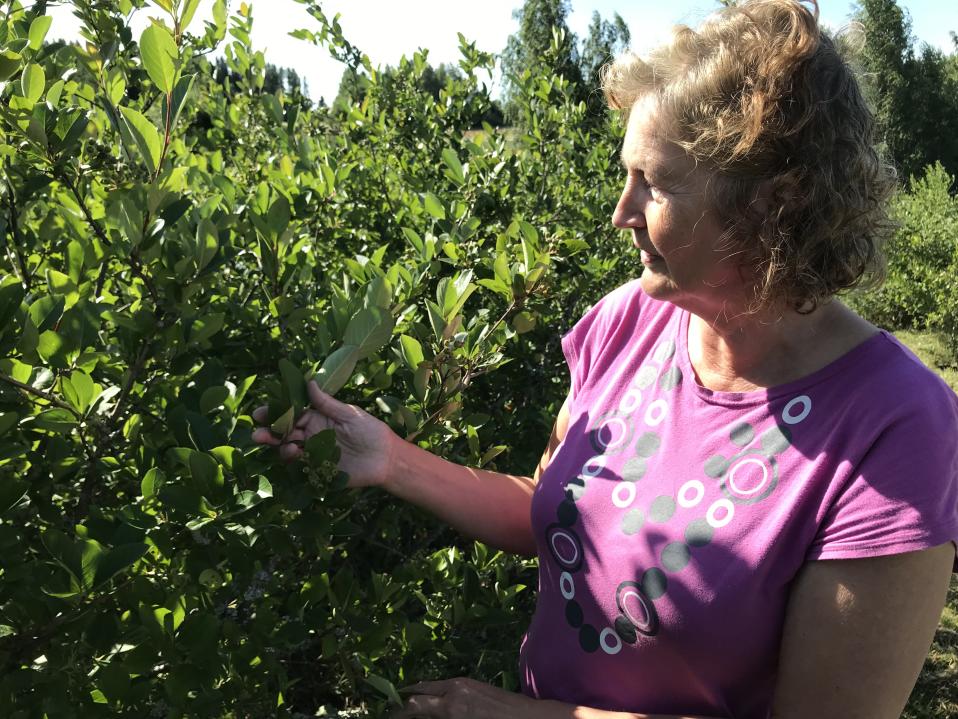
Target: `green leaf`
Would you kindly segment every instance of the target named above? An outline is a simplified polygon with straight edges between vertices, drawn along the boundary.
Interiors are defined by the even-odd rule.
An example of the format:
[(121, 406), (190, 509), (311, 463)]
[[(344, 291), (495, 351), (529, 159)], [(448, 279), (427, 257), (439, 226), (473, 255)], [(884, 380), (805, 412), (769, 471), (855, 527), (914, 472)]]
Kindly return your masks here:
[(65, 85), (65, 81), (61, 79), (51, 84), (46, 93), (46, 100), (51, 106), (56, 107), (59, 103), (62, 92)]
[(427, 300), (427, 310), (431, 326), (437, 339), (442, 340), (446, 326), (446, 322), (443, 316), (442, 309), (434, 302)]
[(166, 27), (158, 23), (152, 23), (141, 35), (140, 48), (143, 65), (151, 79), (164, 93), (171, 93), (174, 87), (176, 64), (179, 58), (179, 52), (172, 35)]
[(119, 108), (127, 124), (127, 128), (131, 135), (139, 151), (151, 173), (155, 173), (159, 163), (162, 150), (162, 142), (161, 137), (157, 129), (145, 116), (133, 109), (125, 106)]
[(518, 334), (522, 334), (530, 331), (536, 327), (536, 318), (527, 312), (521, 312), (516, 314), (512, 321), (512, 325)]
[(34, 63), (30, 63), (24, 68), (21, 78), (21, 87), (23, 96), (33, 103), (37, 102), (41, 97), (45, 88), (46, 79), (45, 70), (39, 65)]
[(46, 330), (40, 334), (37, 346), (37, 351), (41, 358), (48, 363), (59, 369), (65, 369), (67, 365), (66, 353), (68, 348), (62, 336), (52, 330)]
[(80, 550), (76, 543), (60, 530), (51, 528), (44, 531), (41, 535), (41, 542), (53, 558), (74, 577), (78, 584), (82, 575), (82, 570)]
[(112, 105), (117, 106), (124, 97), (126, 89), (126, 82), (124, 74), (120, 70), (115, 70), (107, 77), (106, 84), (107, 95)]
[(62, 408), (47, 410), (40, 413), (34, 418), (33, 423), (35, 427), (57, 433), (70, 434), (76, 429), (77, 421), (74, 415)]
[(30, 484), (26, 481), (18, 478), (6, 476), (0, 478), (0, 515), (5, 513), (20, 502), (26, 494)]
[(0, 82), (5, 82), (19, 69), (23, 58), (20, 54), (8, 49), (0, 53)]
[(229, 389), (225, 386), (212, 386), (203, 391), (200, 400), (200, 411), (205, 414), (213, 411), (223, 406), (226, 401), (229, 397)]
[(194, 249), (194, 261), (197, 273), (201, 272), (214, 258), (219, 249), (218, 233), (216, 225), (210, 219), (204, 218), (198, 223), (197, 228)]
[(400, 336), (401, 353), (404, 361), (409, 368), (415, 371), (424, 358), (423, 349), (421, 343), (413, 337), (404, 334)]
[(349, 345), (356, 345), (359, 349), (360, 359), (370, 356), (381, 348), (390, 339), (394, 325), (394, 320), (389, 313), (377, 307), (370, 307), (361, 310), (354, 315), (347, 326), (344, 337), (344, 344)]
[(285, 196), (279, 195), (270, 207), (266, 219), (267, 226), (275, 238), (283, 233), (288, 227), (291, 217), (291, 209), (288, 201)]
[(401, 230), (406, 238), (414, 248), (421, 254), (424, 252), (424, 244), (422, 239), (418, 233), (411, 229), (404, 226)]
[(69, 378), (62, 378), (62, 383), (64, 394), (71, 405), (81, 414), (85, 414), (96, 394), (96, 387), (91, 377), (82, 371), (77, 370), (73, 372)]
[(189, 333), (189, 341), (192, 343), (201, 343), (207, 340), (217, 333), (223, 328), (225, 321), (225, 313), (211, 313), (203, 316), (203, 318), (194, 321)]
[(284, 383), (285, 397), (291, 405), (295, 415), (299, 415), (302, 410), (309, 405), (306, 381), (303, 374), (299, 368), (292, 364), (289, 360), (282, 358), (279, 362), (279, 370)]
[(29, 46), (32, 50), (39, 50), (42, 46), (44, 40), (52, 24), (52, 16), (46, 15), (42, 15), (35, 18), (31, 23), (28, 34)]
[(364, 680), (388, 698), (391, 704), (402, 707), (403, 703), (394, 685), (387, 679), (375, 674), (369, 674)]
[(329, 394), (335, 394), (350, 378), (360, 357), (360, 348), (354, 345), (345, 345), (328, 356), (315, 377), (320, 389)]
[(295, 411), (293, 407), (292, 406), (271, 424), (271, 431), (275, 434), (285, 437), (289, 432), (292, 429), (295, 418)]
[(426, 211), (432, 216), (437, 219), (446, 219), (446, 212), (441, 202), (437, 196), (430, 192), (426, 192), (423, 196), (423, 200)]
[(90, 119), (85, 113), (81, 113), (72, 124), (64, 135), (62, 140), (57, 144), (57, 151), (63, 153), (67, 153), (72, 149), (74, 145), (83, 135), (90, 123)]
[(25, 293), (19, 282), (11, 275), (6, 282), (0, 285), (0, 327), (6, 327), (11, 323), (14, 316), (19, 309), (24, 299)]
[(450, 179), (460, 185), (465, 182), (464, 169), (455, 151), (450, 148), (445, 148), (442, 152), (442, 159), (449, 169), (451, 175)]
[(218, 497), (225, 484), (224, 474), (222, 468), (215, 458), (204, 452), (195, 451), (189, 455), (189, 468), (196, 487), (204, 496), (213, 499)]
[[(100, 548), (100, 552), (91, 552), (91, 557), (93, 561), (89, 587), (94, 588), (108, 581), (121, 572), (129, 568), (147, 552), (148, 545), (139, 542), (119, 545), (105, 552)], [(84, 580), (88, 580), (86, 565)]]
[(141, 493), (144, 499), (150, 499), (158, 495), (161, 487), (165, 484), (166, 478), (165, 474), (160, 468), (154, 467), (146, 473), (141, 481)]
[(185, 0), (180, 18), (180, 26), (184, 32), (191, 22), (199, 5), (200, 0)]
[(15, 412), (9, 411), (11, 412), (6, 412), (0, 413), (0, 438), (6, 434), (18, 424), (19, 420), (19, 415)]
[(326, 462), (337, 462), (339, 458), (339, 451), (336, 444), (335, 430), (327, 429), (316, 433), (307, 439), (304, 445), (308, 463), (312, 466), (317, 468)]
[[(171, 130), (176, 127), (178, 120), (192, 89), (196, 75), (190, 74), (180, 78), (172, 92), (172, 103), (170, 107), (170, 124)], [(167, 117), (167, 101), (169, 96), (164, 96), (162, 105), (163, 111), (163, 116)]]

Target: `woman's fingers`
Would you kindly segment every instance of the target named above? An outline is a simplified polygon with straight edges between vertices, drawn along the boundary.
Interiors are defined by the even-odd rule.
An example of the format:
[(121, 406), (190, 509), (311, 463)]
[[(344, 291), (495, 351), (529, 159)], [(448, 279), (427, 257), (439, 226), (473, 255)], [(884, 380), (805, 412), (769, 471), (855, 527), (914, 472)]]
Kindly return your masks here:
[(443, 701), (442, 697), (423, 695), (417, 695), (409, 698), (403, 708), (397, 712), (391, 715), (391, 719), (405, 719), (439, 717), (445, 716), (443, 709)]
[(293, 461), (302, 455), (302, 449), (295, 444), (289, 443), (283, 443), (279, 450), (280, 457), (285, 461)]
[(257, 423), (266, 425), (268, 422), (268, 418), (269, 410), (268, 406), (261, 406), (254, 410), (252, 414), (252, 417)]
[(260, 428), (253, 431), (251, 437), (253, 441), (259, 444), (266, 444), (274, 446), (278, 446), (282, 443), (281, 439), (273, 435), (269, 429), (264, 428)]

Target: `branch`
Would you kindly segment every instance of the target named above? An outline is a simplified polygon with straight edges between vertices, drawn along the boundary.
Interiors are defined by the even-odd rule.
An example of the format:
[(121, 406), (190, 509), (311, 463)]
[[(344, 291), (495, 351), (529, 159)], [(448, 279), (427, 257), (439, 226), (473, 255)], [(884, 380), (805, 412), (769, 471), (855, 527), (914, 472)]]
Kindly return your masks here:
[(9, 174), (5, 172), (8, 187), (7, 200), (10, 218), (9, 220), (10, 234), (12, 237), (12, 250), (17, 262), (19, 278), (24, 289), (28, 292), (31, 288), (30, 283), (30, 278), (22, 252), (23, 243), (19, 231), (17, 220), (18, 215), (14, 190)]
[[(87, 206), (83, 197), (76, 186), (65, 173), (60, 173), (56, 178), (68, 187), (76, 200), (93, 232), (103, 245), (112, 248), (112, 242), (103, 229), (95, 219)], [(143, 272), (142, 267), (135, 254), (131, 254), (129, 266), (133, 275), (140, 279), (146, 287), (157, 309), (160, 307), (159, 295), (151, 279)], [(97, 296), (102, 290), (102, 286), (105, 280), (108, 262), (104, 261), (97, 282)]]
[(77, 419), (81, 419), (82, 415), (71, 406), (53, 395), (18, 381), (11, 377), (0, 373), (0, 381), (16, 388), (27, 394), (33, 395), (46, 401), (53, 405), (66, 410), (73, 414)]

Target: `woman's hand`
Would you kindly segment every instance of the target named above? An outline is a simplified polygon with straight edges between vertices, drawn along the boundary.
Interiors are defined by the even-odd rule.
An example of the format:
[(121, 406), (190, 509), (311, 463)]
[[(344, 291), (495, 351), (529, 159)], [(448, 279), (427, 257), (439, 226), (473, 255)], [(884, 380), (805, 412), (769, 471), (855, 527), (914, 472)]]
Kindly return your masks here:
[[(312, 407), (304, 411), (286, 438), (278, 438), (265, 426), (258, 427), (251, 436), (255, 442), (279, 447), (280, 456), (288, 462), (301, 456), (303, 442), (314, 434), (327, 429), (334, 429), (341, 454), (338, 468), (349, 476), (348, 487), (383, 486), (389, 478), (389, 472), (394, 460), (393, 454), (400, 439), (387, 425), (356, 406), (342, 403), (320, 390), (315, 381), (308, 383), (308, 393)], [(253, 419), (262, 426), (268, 423), (268, 407), (261, 407), (253, 412)]]
[(568, 711), (572, 706), (556, 702), (536, 700), (522, 694), (511, 692), (468, 678), (458, 678), (449, 680), (423, 682), (398, 690), (405, 694), (411, 694), (404, 707), (391, 715), (389, 719), (502, 719), (506, 717), (513, 719), (544, 719), (548, 717), (573, 716)]

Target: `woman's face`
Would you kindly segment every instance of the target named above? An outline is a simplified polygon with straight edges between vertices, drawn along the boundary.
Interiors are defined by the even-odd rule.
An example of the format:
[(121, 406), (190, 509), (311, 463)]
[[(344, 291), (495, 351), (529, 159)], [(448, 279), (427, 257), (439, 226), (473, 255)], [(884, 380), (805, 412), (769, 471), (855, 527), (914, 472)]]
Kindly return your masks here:
[(638, 100), (631, 112), (622, 152), (622, 161), (627, 173), (626, 183), (612, 218), (614, 227), (632, 232), (633, 243), (641, 252), (643, 290), (652, 297), (671, 302), (701, 316), (711, 312), (721, 313), (730, 301), (737, 306), (745, 301), (746, 295), (738, 264), (731, 250), (722, 247), (722, 221), (706, 200), (706, 186), (715, 177), (696, 165), (680, 147), (666, 141), (657, 130), (657, 111), (652, 97)]

